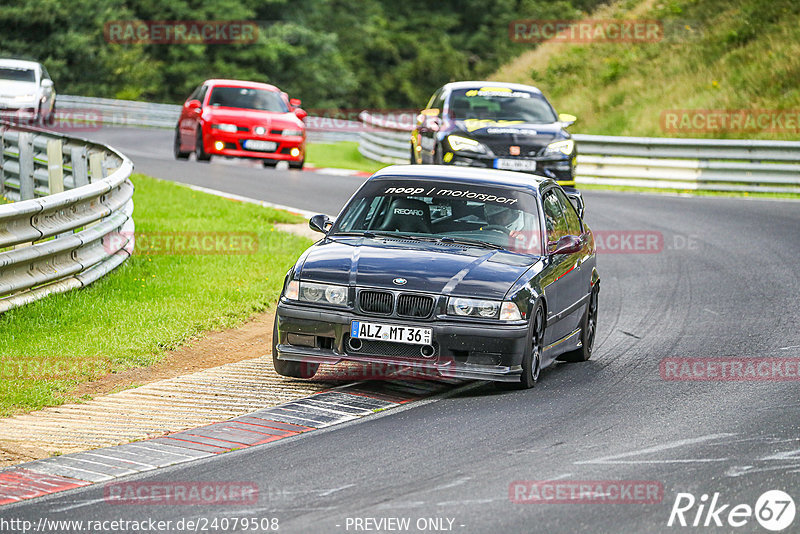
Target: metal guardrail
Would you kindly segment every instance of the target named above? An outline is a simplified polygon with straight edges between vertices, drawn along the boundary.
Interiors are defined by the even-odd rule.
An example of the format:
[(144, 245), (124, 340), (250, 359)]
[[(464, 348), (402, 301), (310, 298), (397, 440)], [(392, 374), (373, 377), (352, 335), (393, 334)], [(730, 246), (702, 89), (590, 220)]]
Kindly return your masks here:
[[(619, 137), (575, 134), (578, 151), (575, 183), (691, 190), (791, 193), (800, 193), (800, 142), (787, 141), (689, 139)], [(395, 126), (386, 126), (364, 111), (359, 118), (369, 127), (360, 133), (359, 152), (367, 158), (386, 163), (408, 163), (410, 158), (410, 130)]]
[[(60, 118), (70, 121), (79, 120), (111, 126), (122, 126), (154, 128), (175, 128), (183, 106), (178, 105), (67, 95), (58, 95), (56, 105), (56, 121)], [(335, 121), (321, 117), (306, 117), (308, 140), (317, 142), (358, 141), (359, 123), (354, 122), (352, 128), (343, 127), (342, 123), (350, 123), (339, 119)]]
[(132, 254), (134, 246), (133, 199), (133, 186), (129, 179), (134, 166), (128, 158), (107, 146), (38, 129), (17, 127), (0, 120), (0, 195), (13, 202), (0, 205), (0, 313), (50, 295), (86, 286), (103, 276), (121, 264)]
[(64, 110), (78, 111), (89, 120), (95, 120), (103, 124), (113, 126), (132, 126), (174, 128), (178, 121), (182, 109), (181, 105), (176, 105), (101, 98), (66, 95), (58, 94), (56, 102), (57, 116)]

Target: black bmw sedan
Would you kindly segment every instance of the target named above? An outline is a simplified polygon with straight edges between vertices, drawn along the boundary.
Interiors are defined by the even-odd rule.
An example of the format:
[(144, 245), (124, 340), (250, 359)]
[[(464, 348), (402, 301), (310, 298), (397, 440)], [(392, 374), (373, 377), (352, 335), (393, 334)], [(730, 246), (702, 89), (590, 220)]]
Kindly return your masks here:
[(503, 171), (421, 165), (386, 167), (367, 180), (346, 205), (334, 223), (322, 214), (311, 218), (310, 227), (325, 236), (301, 255), (286, 277), (277, 310), (273, 340), (273, 361), (276, 371), (285, 376), (310, 378), (321, 364), (334, 364), (347, 360), (427, 368), (442, 376), (515, 382), (526, 388), (534, 386), (541, 370), (557, 359), (583, 362), (591, 357), (595, 334), (599, 285), (593, 234), (582, 219), (583, 205), (579, 192), (567, 194), (553, 179)]
[(557, 180), (561, 186), (574, 186), (574, 172), (577, 153), (573, 139), (565, 128), (574, 123), (576, 119), (573, 115), (558, 114), (538, 88), (525, 85), (483, 81), (465, 81), (446, 84), (433, 94), (426, 107), (418, 116), (416, 126), (412, 133), (410, 161), (413, 165), (424, 163), (502, 169), (542, 175)]

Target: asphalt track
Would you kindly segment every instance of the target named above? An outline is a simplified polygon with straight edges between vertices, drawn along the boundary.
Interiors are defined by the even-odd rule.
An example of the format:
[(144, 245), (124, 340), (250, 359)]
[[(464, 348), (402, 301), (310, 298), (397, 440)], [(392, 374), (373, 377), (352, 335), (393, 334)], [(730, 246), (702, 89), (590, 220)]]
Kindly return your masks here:
[[(259, 503), (245, 506), (115, 506), (103, 501), (103, 486), (73, 490), (3, 508), (0, 518), (87, 520), (276, 517), (282, 532), (376, 532), (356, 528), (355, 518), (410, 518), (410, 532), (417, 532), (418, 519), (452, 518), (451, 531), (467, 533), (504, 532), (766, 532), (752, 516), (738, 529), (727, 524), (728, 511), (737, 504), (753, 505), (765, 490), (786, 490), (800, 505), (800, 383), (796, 380), (697, 381), (663, 380), (659, 365), (664, 358), (745, 357), (796, 358), (800, 356), (798, 260), (800, 256), (800, 203), (586, 192), (587, 219), (595, 231), (646, 231), (660, 233), (662, 248), (601, 254), (597, 261), (602, 279), (596, 353), (589, 363), (557, 365), (543, 372), (536, 389), (502, 393), (489, 384), (479, 384), (451, 396), (327, 430), (134, 477), (136, 481), (249, 481), (260, 485)], [(88, 134), (129, 154), (138, 172), (334, 215), (362, 180), (310, 172), (277, 171), (230, 163), (175, 162), (171, 155), (171, 132), (108, 129)], [(571, 504), (511, 503), (509, 485), (518, 480), (603, 481), (651, 481), (663, 486), (663, 499), (655, 504)], [(724, 527), (666, 527), (677, 495), (685, 491), (699, 497), (719, 493), (718, 503), (731, 505), (720, 515)], [(800, 516), (784, 532), (800, 531)], [(685, 516), (690, 525), (698, 509), (696, 504)]]

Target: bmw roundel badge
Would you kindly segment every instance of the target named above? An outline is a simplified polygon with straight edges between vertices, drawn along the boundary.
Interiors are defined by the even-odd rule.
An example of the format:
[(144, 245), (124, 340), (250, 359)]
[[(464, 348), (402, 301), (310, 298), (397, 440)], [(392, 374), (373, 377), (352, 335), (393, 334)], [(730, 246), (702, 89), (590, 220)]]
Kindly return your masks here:
[(405, 278), (399, 277), (392, 280), (395, 285), (399, 285), (401, 286), (406, 284), (407, 282), (407, 280)]

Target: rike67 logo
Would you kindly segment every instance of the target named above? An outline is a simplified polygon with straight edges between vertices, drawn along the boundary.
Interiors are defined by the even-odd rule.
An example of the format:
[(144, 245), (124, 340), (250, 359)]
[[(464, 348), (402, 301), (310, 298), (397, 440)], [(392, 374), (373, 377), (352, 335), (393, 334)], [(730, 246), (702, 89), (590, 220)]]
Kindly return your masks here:
[(771, 490), (763, 493), (756, 501), (754, 506), (743, 503), (734, 505), (724, 502), (717, 491), (709, 498), (709, 494), (703, 494), (698, 500), (692, 493), (678, 493), (674, 503), (666, 526), (716, 527), (737, 528), (747, 525), (755, 517), (756, 521), (764, 528), (774, 532), (783, 531), (793, 524), (796, 513), (795, 503), (790, 495), (780, 490)]

